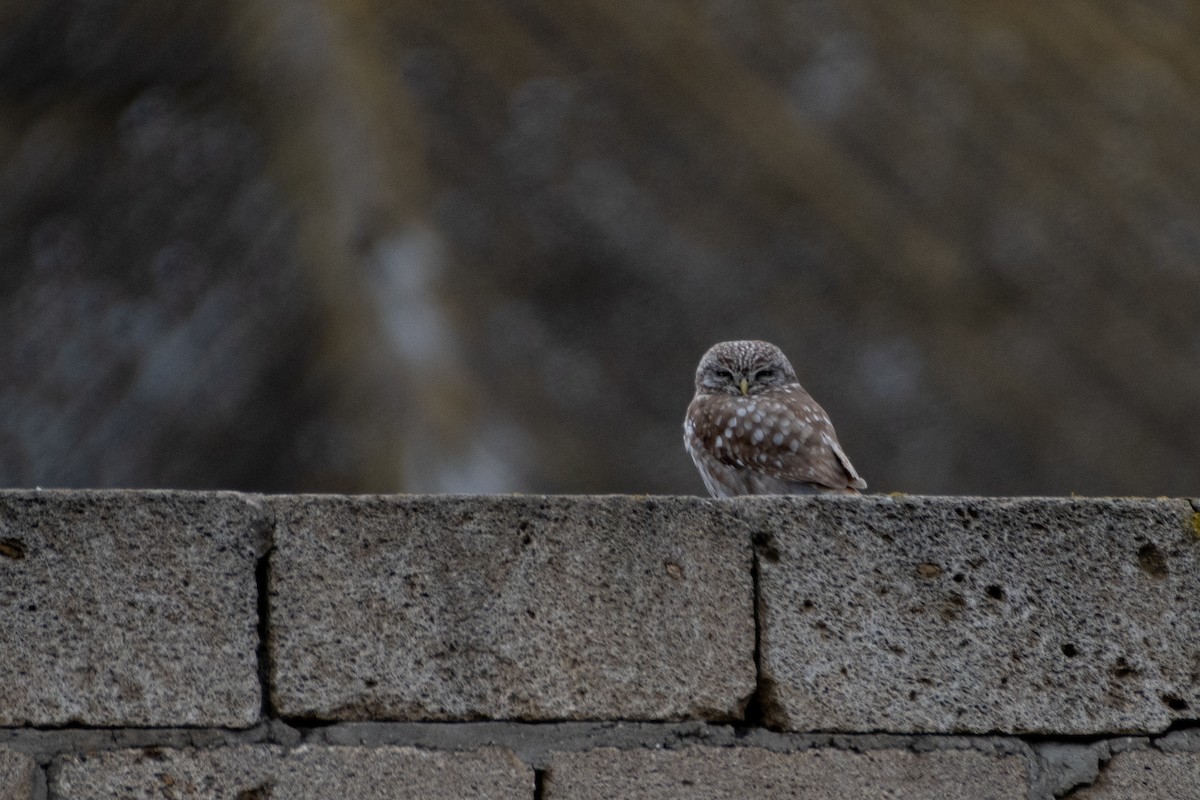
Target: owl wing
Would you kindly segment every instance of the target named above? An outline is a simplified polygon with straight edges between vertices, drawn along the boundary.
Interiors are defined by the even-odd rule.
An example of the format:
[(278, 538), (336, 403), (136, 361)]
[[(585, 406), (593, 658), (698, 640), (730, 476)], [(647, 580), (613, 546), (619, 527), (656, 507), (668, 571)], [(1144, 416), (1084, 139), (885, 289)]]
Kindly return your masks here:
[(725, 465), (751, 469), (771, 475), (784, 481), (813, 485), (831, 490), (866, 489), (866, 483), (858, 474), (843, 451), (827, 414), (801, 386), (793, 384), (773, 391), (749, 397), (727, 398), (704, 410), (708, 423), (701, 438), (709, 452)]
[[(762, 441), (764, 461), (772, 465), (779, 476), (786, 480), (815, 484), (830, 489), (866, 489), (866, 483), (858, 474), (840, 445), (831, 421), (822, 407), (797, 383), (774, 392), (759, 403), (765, 410), (764, 420), (779, 420), (776, 424), (776, 432)], [(790, 420), (790, 426), (785, 426), (784, 420)]]

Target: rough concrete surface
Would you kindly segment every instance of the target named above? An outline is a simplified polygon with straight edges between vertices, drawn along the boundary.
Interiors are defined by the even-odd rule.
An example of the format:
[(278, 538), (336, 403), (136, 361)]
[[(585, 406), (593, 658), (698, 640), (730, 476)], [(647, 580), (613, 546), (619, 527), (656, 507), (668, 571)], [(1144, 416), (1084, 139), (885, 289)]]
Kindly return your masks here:
[(0, 800), (33, 800), (35, 784), (35, 778), (38, 767), (32, 758), (27, 755), (0, 748)]
[(68, 800), (123, 798), (153, 800), (193, 798), (238, 798), (242, 800), (267, 800), (271, 798), (419, 798), (497, 798), (533, 800), (534, 772), (508, 751), (500, 749), (445, 753), (409, 748), (284, 748), (264, 745), (206, 750), (141, 749), (67, 757), (51, 772), (50, 787), (54, 797)]
[(554, 757), (544, 780), (545, 800), (635, 800), (640, 798), (701, 800), (746, 797), (767, 799), (800, 797), (817, 800), (1026, 800), (1027, 778), (1024, 760), (1017, 756), (998, 757), (970, 750), (916, 753), (898, 749), (861, 752), (821, 749), (792, 753), (779, 753), (751, 747), (725, 748), (692, 747), (674, 751), (598, 749), (579, 753), (564, 753)]
[(275, 706), (282, 715), (339, 719), (720, 719), (738, 716), (755, 687), (753, 596), (749, 535), (725, 505), (678, 498), (590, 497), (409, 497), (306, 497), (273, 499), (278, 518), (276, 549), (271, 557), (270, 642)]
[(1016, 499), (868, 497), (736, 501), (748, 519), (757, 518), (760, 570), (761, 659), (768, 722), (792, 730), (1083, 734), (1159, 732), (1176, 719), (1195, 718), (1200, 712), (1200, 591), (1200, 543), (1187, 500)]
[(258, 718), (261, 702), (257, 666), (256, 558), (266, 543), (267, 513), (250, 498), (226, 493), (5, 491), (0, 493), (0, 674), (6, 682), (0, 696), (0, 725), (250, 725)]
[(1153, 750), (1142, 750), (1118, 754), (1110, 760), (1094, 783), (1069, 795), (1072, 800), (1176, 800), (1200, 797), (1200, 753), (1164, 753)]

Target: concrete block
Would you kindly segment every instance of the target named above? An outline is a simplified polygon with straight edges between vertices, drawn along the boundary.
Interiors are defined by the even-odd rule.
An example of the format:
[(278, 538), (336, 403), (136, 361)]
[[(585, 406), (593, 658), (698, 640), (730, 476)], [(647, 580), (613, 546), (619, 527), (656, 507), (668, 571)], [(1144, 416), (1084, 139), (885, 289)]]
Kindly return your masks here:
[(726, 505), (674, 498), (592, 497), (405, 497), (283, 497), (272, 501), (278, 517), (277, 548), (271, 557), (271, 648), (273, 701), (284, 716), (332, 719), (724, 719), (738, 716), (755, 686), (753, 596), (749, 535)]
[(262, 703), (257, 666), (256, 556), (265, 547), (267, 513), (240, 495), (222, 493), (0, 491), (0, 674), (5, 678), (0, 697), (0, 725), (166, 726), (171, 725), (248, 726), (257, 720)]
[(30, 756), (0, 747), (0, 800), (35, 800), (35, 778), (38, 766)]
[(1163, 753), (1153, 750), (1124, 752), (1113, 757), (1104, 768), (1094, 784), (1077, 790), (1069, 796), (1074, 800), (1127, 800), (1132, 797), (1141, 800), (1175, 800), (1200, 797), (1200, 753)]
[(292, 750), (266, 745), (204, 750), (139, 749), (66, 757), (50, 774), (51, 795), (62, 800), (105, 800), (118, 797), (133, 800), (181, 800), (194, 797), (264, 800), (268, 798), (322, 799), (339, 797), (438, 800), (442, 798), (489, 798), (511, 800), (533, 800), (535, 782), (533, 770), (506, 750), (496, 749), (449, 753), (409, 748), (300, 747)]
[(752, 797), (761, 800), (801, 797), (812, 800), (1023, 800), (1027, 797), (1028, 781), (1024, 760), (1018, 756), (996, 756), (974, 751), (936, 751), (919, 753), (897, 749), (854, 752), (832, 749), (819, 749), (785, 753), (750, 747), (724, 748), (690, 747), (672, 751), (600, 749), (555, 755), (544, 781), (545, 800), (637, 800), (641, 798), (695, 800)]
[(1195, 718), (1200, 705), (1200, 591), (1200, 547), (1189, 502), (1166, 500), (1006, 499), (889, 497), (817, 498), (738, 500), (748, 518), (757, 514), (760, 561), (761, 656), (768, 722), (789, 730), (1083, 734), (1159, 732), (1176, 719)]

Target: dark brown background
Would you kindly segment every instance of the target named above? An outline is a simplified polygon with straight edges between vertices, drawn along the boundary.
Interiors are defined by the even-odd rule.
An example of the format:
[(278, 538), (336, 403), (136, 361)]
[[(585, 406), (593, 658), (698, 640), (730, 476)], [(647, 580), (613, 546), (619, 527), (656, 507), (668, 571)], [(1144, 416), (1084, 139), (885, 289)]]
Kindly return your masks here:
[(766, 337), (786, 349), (806, 386), (831, 412), (844, 445), (874, 492), (1200, 495), (1200, 6), (1185, 0), (981, 3), (844, 0), (671, 2), (519, 0), (441, 2), (0, 0), (0, 485), (221, 487), (276, 491), (703, 492), (681, 443), (681, 422), (698, 356), (720, 338)]

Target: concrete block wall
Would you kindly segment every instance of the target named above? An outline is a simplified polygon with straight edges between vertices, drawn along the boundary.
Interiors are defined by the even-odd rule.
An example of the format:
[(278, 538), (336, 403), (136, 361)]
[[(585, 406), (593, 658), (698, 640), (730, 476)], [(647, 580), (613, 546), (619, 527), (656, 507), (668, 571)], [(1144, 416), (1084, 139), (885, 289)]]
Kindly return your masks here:
[(681, 497), (432, 497), (256, 496), (231, 493), (0, 491), (0, 798), (273, 797), (717, 798), (721, 797), (1087, 799), (1200, 797), (1200, 503), (1186, 500), (869, 497), (757, 498), (723, 502)]

